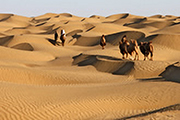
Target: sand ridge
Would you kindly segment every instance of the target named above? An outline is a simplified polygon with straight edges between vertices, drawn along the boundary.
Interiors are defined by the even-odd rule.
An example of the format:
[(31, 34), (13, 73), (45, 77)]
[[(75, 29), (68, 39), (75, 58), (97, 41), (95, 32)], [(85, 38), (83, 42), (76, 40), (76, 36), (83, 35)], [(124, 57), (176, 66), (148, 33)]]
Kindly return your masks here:
[[(48, 13), (43, 15), (30, 18), (12, 14), (0, 14), (0, 74), (0, 95), (0, 119), (5, 120), (26, 120), (35, 119), (39, 120), (54, 119), (76, 119), (80, 120), (89, 119), (103, 119), (107, 120), (120, 119), (178, 119), (180, 115), (179, 109), (180, 99), (180, 83), (179, 77), (180, 67), (180, 37), (179, 26), (180, 20), (178, 16), (167, 15), (165, 16), (159, 15), (149, 16), (138, 16), (127, 13), (111, 15), (106, 17), (95, 15), (88, 17), (80, 17), (65, 13), (58, 14), (52, 13)], [(136, 39), (138, 43), (151, 41), (154, 48), (154, 61), (143, 61), (143, 54), (138, 49), (140, 60), (137, 61), (129, 60), (129, 56), (125, 61), (120, 53), (118, 44), (124, 35), (127, 35), (127, 40)], [(65, 30), (67, 39), (64, 48), (61, 44), (59, 37), (56, 44), (53, 33), (57, 30), (58, 36), (63, 28)], [(107, 42), (104, 51), (99, 44), (102, 34), (104, 34)]]

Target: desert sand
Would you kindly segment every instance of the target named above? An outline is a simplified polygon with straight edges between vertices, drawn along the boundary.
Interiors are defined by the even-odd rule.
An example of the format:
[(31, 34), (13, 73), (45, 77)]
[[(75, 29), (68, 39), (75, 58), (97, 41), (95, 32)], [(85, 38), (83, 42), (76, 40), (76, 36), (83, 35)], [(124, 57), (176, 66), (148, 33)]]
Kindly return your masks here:
[[(122, 120), (127, 119), (137, 120), (142, 119), (176, 120), (180, 119), (180, 17), (169, 15), (164, 16), (160, 15), (156, 15), (147, 17), (128, 14), (117, 14), (105, 17), (95, 15), (88, 17), (79, 17), (66, 13), (58, 14), (49, 13), (35, 17), (27, 17), (11, 14), (0, 14), (0, 107), (0, 120), (93, 120), (111, 120), (118, 119)], [(136, 39), (139, 43), (143, 41), (151, 41), (154, 48), (154, 56), (153, 61), (148, 60), (144, 61), (142, 53), (138, 49), (140, 59), (135, 61), (127, 59), (123, 59), (120, 53), (118, 44), (123, 35), (127, 35), (127, 40)], [(61, 29), (64, 29), (67, 37), (64, 48), (58, 36), (57, 45), (54, 39), (55, 30), (60, 35)], [(99, 42), (102, 35), (104, 33), (107, 43), (104, 50), (101, 49)]]

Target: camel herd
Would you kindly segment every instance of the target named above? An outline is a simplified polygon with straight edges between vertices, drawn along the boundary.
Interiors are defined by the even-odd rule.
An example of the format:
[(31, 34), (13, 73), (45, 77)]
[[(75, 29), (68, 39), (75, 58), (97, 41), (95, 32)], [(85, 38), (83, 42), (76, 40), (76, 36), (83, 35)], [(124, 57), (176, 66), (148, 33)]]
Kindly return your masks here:
[[(130, 55), (129, 59), (134, 60), (139, 60), (139, 58), (138, 49), (140, 48), (141, 53), (144, 55), (144, 60), (146, 60), (146, 58), (150, 60), (154, 60), (153, 59), (153, 47), (152, 42), (141, 42), (138, 48), (138, 46), (138, 44), (136, 40), (132, 39), (129, 42), (127, 39), (126, 35), (124, 35), (119, 43), (119, 45), (120, 53), (121, 53), (123, 57), (122, 57), (123, 59), (128, 58), (128, 55)], [(60, 38), (62, 45), (63, 47), (66, 39), (66, 35), (64, 30), (62, 28)], [(106, 44), (106, 42), (105, 35), (102, 35), (100, 40), (100, 44), (103, 50), (105, 48)], [(56, 31), (55, 30), (54, 37), (56, 43), (57, 43), (58, 35)], [(133, 56), (134, 52), (135, 54), (134, 59)], [(149, 53), (150, 55), (150, 59), (149, 58)]]
[[(150, 60), (154, 60), (153, 59), (153, 47), (152, 42), (141, 42), (139, 47), (138, 48), (138, 44), (137, 41), (132, 39), (129, 42), (127, 39), (125, 34), (122, 38), (123, 39), (119, 42), (119, 46), (120, 52), (121, 53), (123, 57), (122, 57), (123, 59), (128, 58), (128, 53), (130, 56), (129, 58), (132, 60), (139, 60), (139, 58), (138, 49), (140, 48), (141, 53), (144, 55), (144, 60), (146, 60), (146, 58)], [(102, 46), (102, 49), (104, 49), (106, 44), (105, 36), (103, 34), (100, 41), (100, 45)], [(135, 53), (135, 57), (133, 59), (133, 53)], [(148, 55), (149, 57), (149, 53), (151, 57), (149, 58), (151, 59), (149, 59)]]

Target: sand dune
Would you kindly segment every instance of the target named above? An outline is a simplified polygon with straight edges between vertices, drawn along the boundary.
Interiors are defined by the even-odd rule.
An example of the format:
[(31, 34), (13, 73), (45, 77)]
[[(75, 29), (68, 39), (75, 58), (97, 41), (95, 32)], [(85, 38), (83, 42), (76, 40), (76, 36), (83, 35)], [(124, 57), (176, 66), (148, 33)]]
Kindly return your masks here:
[(1, 22), (6, 20), (10, 18), (10, 17), (14, 15), (12, 14), (1, 14), (0, 16), (0, 20)]
[[(149, 16), (151, 17), (133, 15), (128, 13), (111, 15), (106, 17), (103, 16), (93, 15), (87, 18), (75, 16), (68, 13), (56, 14), (52, 13), (48, 13), (43, 15), (32, 17), (31, 18), (12, 14), (0, 14), (0, 74), (0, 95), (0, 119), (5, 120), (19, 120), (38, 119), (36, 120), (59, 119), (65, 120), (74, 119), (82, 120), (87, 119), (102, 119), (109, 120), (118, 119), (122, 120), (127, 119), (161, 119), (166, 120), (173, 119), (175, 120), (180, 118), (180, 92), (180, 75), (180, 49), (179, 45), (180, 33), (180, 20), (178, 16), (168, 15), (164, 16), (160, 15)], [(118, 45), (124, 35), (127, 35), (127, 40), (136, 39), (138, 43), (151, 41), (154, 48), (154, 61), (143, 61), (143, 54), (138, 50), (140, 60), (134, 61), (128, 58), (124, 60), (120, 53)], [(57, 31), (58, 36), (63, 28), (67, 37), (64, 48), (61, 43), (59, 35), (57, 42), (54, 39), (54, 32)], [(107, 43), (103, 51), (99, 44), (100, 38), (104, 33)]]

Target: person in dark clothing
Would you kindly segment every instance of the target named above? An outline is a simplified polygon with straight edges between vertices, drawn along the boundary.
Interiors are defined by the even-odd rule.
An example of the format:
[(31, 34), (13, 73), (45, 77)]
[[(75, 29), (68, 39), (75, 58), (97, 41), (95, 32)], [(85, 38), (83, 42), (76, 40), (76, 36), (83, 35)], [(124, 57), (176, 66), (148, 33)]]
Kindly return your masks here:
[(55, 43), (57, 43), (58, 35), (57, 31), (55, 31), (54, 36)]
[(102, 35), (100, 40), (100, 44), (102, 47), (102, 49), (104, 49), (106, 45), (106, 42), (105, 35)]

